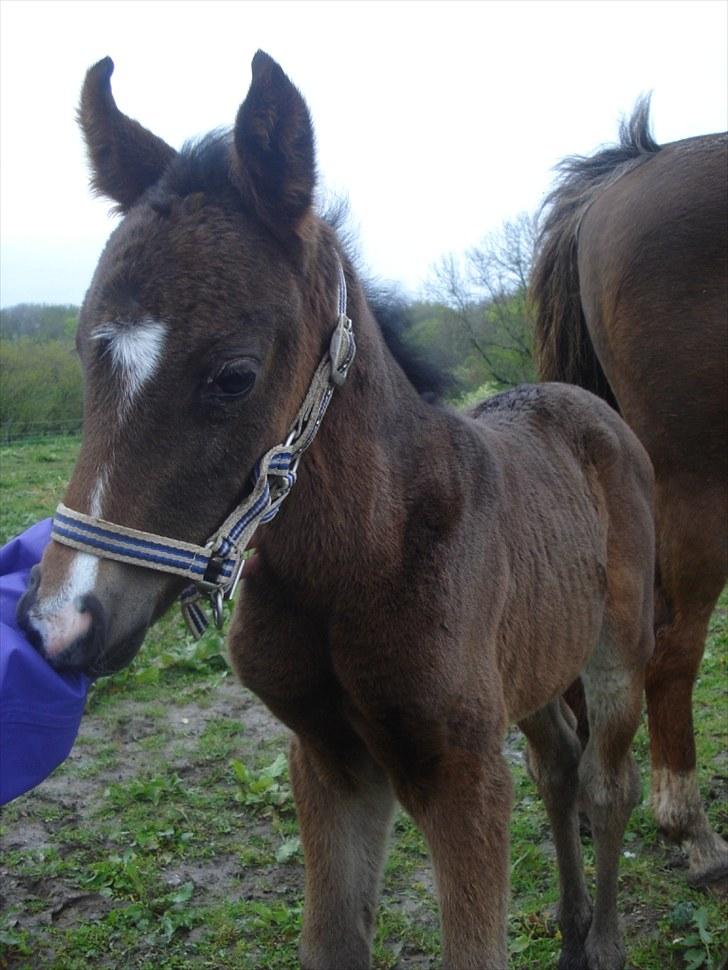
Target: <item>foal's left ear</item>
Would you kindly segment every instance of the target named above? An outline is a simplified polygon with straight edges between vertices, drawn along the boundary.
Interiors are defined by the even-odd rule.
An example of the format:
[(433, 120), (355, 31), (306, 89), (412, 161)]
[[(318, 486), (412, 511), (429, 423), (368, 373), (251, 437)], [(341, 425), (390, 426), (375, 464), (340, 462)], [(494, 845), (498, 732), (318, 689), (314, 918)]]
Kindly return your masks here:
[(245, 202), (278, 237), (285, 241), (300, 228), (304, 216), (311, 206), (315, 181), (315, 162), (313, 129), (307, 107), (301, 95), (276, 62), (264, 52), (258, 51), (252, 60), (252, 82), (247, 96), (237, 114), (234, 134), (235, 150), (235, 174)]

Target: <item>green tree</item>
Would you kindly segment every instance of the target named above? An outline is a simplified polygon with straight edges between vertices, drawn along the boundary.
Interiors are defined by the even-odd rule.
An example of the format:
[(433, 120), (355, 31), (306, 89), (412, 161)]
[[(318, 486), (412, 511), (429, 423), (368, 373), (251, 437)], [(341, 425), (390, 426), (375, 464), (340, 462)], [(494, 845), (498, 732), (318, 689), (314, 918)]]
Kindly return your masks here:
[(79, 309), (73, 305), (54, 305), (26, 303), (0, 309), (0, 337), (10, 340), (28, 337), (38, 340), (59, 339), (72, 340), (76, 329)]
[(461, 357), (455, 371), (466, 389), (490, 381), (504, 387), (535, 379), (532, 354), (534, 315), (528, 297), (528, 283), (536, 242), (536, 218), (523, 213), (485, 238), (481, 244), (468, 251), (464, 257), (446, 255), (435, 268), (428, 290), (442, 310), (442, 339), (448, 335), (455, 353)]
[(82, 410), (82, 381), (80, 365), (74, 348), (74, 336), (77, 324), (78, 308), (68, 305), (22, 304), (0, 310), (0, 437), (5, 440), (23, 436), (80, 430)]

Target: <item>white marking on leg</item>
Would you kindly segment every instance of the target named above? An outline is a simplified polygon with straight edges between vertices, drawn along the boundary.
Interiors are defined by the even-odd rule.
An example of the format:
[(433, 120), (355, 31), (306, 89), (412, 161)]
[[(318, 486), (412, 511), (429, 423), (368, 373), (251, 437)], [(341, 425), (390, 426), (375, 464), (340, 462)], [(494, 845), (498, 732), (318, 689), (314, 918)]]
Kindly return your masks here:
[(691, 879), (698, 880), (711, 877), (711, 872), (720, 873), (722, 879), (728, 866), (728, 845), (712, 828), (703, 808), (696, 771), (677, 772), (663, 767), (652, 770), (650, 803), (657, 823), (669, 836), (679, 839), (688, 855), (690, 875)]
[(669, 832), (682, 833), (691, 827), (696, 817), (702, 810), (702, 806), (698, 783), (695, 771), (677, 772), (663, 767), (652, 769), (650, 800), (652, 811), (659, 826)]
[(104, 324), (96, 329), (92, 339), (107, 341), (103, 353), (110, 356), (113, 369), (119, 372), (122, 383), (120, 417), (124, 418), (135, 398), (143, 386), (153, 375), (161, 362), (167, 329), (166, 324), (150, 319), (146, 319), (136, 322), (118, 322)]

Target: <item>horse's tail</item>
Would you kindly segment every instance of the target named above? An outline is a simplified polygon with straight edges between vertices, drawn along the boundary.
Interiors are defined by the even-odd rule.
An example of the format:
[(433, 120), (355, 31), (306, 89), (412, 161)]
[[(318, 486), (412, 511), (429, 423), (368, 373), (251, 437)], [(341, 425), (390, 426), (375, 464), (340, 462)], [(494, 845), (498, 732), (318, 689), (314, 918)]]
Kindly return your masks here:
[(559, 182), (546, 199), (541, 211), (536, 258), (531, 276), (530, 293), (536, 307), (535, 348), (537, 372), (541, 380), (555, 380), (579, 385), (599, 395), (617, 408), (616, 400), (591, 343), (581, 306), (577, 254), (578, 229), (585, 212), (602, 190), (630, 169), (640, 164), (661, 149), (650, 133), (649, 115), (650, 99), (649, 95), (639, 98), (629, 120), (622, 120), (619, 130), (619, 144), (605, 148), (590, 157), (576, 156), (566, 157), (558, 166)]

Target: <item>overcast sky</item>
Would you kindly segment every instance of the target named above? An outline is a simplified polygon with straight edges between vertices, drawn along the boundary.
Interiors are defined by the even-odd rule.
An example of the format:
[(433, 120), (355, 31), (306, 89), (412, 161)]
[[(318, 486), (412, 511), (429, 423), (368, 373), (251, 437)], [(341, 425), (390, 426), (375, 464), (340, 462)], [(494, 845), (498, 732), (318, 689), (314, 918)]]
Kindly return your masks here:
[(104, 241), (115, 224), (106, 201), (90, 197), (84, 151), (74, 116), (85, 68), (107, 54), (116, 61), (112, 86), (120, 108), (177, 148), (189, 137), (232, 122), (250, 81), (250, 59), (259, 46), (275, 57), (307, 99), (316, 128), (320, 176), (327, 190), (347, 194), (365, 263), (375, 275), (401, 282), (414, 294), (443, 253), (463, 251), (518, 212), (535, 209), (551, 182), (553, 165), (565, 154), (589, 152), (614, 138), (619, 117), (630, 110), (639, 93), (653, 90), (653, 129), (660, 143), (728, 128), (727, 87), (728, 5), (722, 0), (627, 0), (384, 2), (345, 0), (256, 2), (177, 0), (80, 0), (4, 0), (0, 5), (0, 255), (0, 302), (81, 302)]

